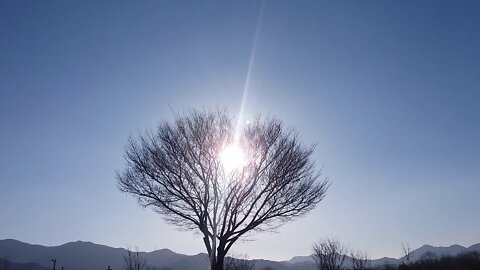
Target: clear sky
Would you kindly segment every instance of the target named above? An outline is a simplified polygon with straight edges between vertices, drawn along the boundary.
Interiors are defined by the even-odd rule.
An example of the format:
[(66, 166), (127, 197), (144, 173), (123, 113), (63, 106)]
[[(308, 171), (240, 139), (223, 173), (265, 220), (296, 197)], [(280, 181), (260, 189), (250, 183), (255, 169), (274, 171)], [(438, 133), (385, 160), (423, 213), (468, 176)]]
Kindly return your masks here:
[(288, 259), (295, 255), (308, 255), (313, 242), (321, 238), (335, 237), (355, 248), (365, 250), (374, 258), (401, 255), (401, 241), (408, 241), (413, 248), (423, 244), (442, 245), (471, 245), (480, 241), (480, 1), (270, 1), (265, 3), (262, 21), (258, 25), (261, 3), (255, 1), (43, 1), (3, 0), (0, 6), (0, 238), (14, 238), (25, 242), (52, 245), (81, 240), (119, 247), (134, 246), (147, 251), (165, 247), (181, 253), (194, 254), (205, 251), (200, 238), (189, 232), (178, 232), (150, 210), (139, 207), (134, 199), (118, 191), (113, 172), (124, 167), (123, 148), (128, 138), (171, 118), (173, 110), (179, 112), (199, 107), (228, 106), (234, 114), (240, 109), (256, 28), (260, 25), (245, 106), (246, 117), (259, 113), (276, 116), (297, 129), (306, 143), (317, 143), (316, 161), (333, 183), (324, 201), (306, 217), (282, 227), (277, 234), (259, 234), (255, 242), (244, 242), (234, 249), (253, 258)]

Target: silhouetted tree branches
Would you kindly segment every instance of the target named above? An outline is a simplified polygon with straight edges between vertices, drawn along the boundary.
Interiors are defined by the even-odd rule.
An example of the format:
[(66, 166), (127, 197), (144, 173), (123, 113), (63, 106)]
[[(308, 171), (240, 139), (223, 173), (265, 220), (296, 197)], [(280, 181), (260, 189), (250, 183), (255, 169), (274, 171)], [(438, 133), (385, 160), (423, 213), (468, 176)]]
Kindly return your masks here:
[(127, 252), (127, 254), (123, 256), (125, 270), (145, 270), (146, 266), (146, 259), (140, 256), (138, 249), (137, 248), (135, 252), (131, 251), (128, 247)]
[(351, 250), (350, 253), (351, 270), (365, 270), (372, 269), (371, 261), (369, 258), (367, 253), (359, 251)]
[(403, 256), (404, 261), (401, 263), (408, 264), (412, 261), (411, 260), (413, 255), (414, 250), (410, 245), (408, 242), (402, 242), (401, 244), (404, 257)]
[(312, 255), (317, 265), (319, 270), (340, 270), (344, 265), (345, 260), (348, 249), (337, 240), (330, 239), (326, 239), (317, 243), (313, 245), (313, 253)]
[(235, 255), (232, 255), (225, 257), (224, 269), (227, 270), (253, 270), (255, 265), (254, 261), (250, 261), (246, 255), (241, 255), (233, 256)]
[[(136, 139), (130, 139), (125, 150), (127, 165), (123, 172), (117, 173), (118, 185), (121, 191), (133, 194), (144, 207), (151, 207), (165, 218), (169, 222), (182, 229), (200, 231), (209, 256), (212, 269), (223, 269), (225, 255), (236, 241), (250, 232), (272, 230), (285, 223), (310, 211), (324, 198), (328, 185), (327, 180), (320, 180), (312, 159), (313, 147), (304, 147), (294, 130), (288, 129), (278, 120), (258, 118), (237, 135), (231, 119), (226, 111), (217, 110), (212, 112), (198, 111), (182, 116), (177, 116), (173, 123), (164, 122), (157, 129), (148, 132)], [(230, 172), (225, 171), (220, 161), (219, 154), (225, 146), (237, 142), (245, 152), (246, 165)]]

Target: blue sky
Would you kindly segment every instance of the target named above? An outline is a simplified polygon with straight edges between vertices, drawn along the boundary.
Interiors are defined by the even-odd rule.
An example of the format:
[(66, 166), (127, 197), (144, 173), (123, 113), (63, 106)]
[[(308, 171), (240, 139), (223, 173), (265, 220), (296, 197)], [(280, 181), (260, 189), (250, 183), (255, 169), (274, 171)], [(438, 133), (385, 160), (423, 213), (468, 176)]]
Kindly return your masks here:
[[(461, 244), (466, 246), (480, 242), (480, 218), (478, 214), (480, 182), (480, 5), (477, 1), (270, 1), (265, 3), (253, 60), (245, 107), (245, 118), (259, 113), (278, 117), (297, 129), (306, 143), (317, 143), (315, 161), (333, 183), (324, 201), (306, 217), (282, 227), (278, 234), (263, 234), (250, 241), (237, 245), (235, 251), (256, 258), (282, 259), (308, 254), (314, 240), (334, 236), (354, 248), (365, 250), (373, 257), (401, 256), (400, 242), (407, 241), (414, 247), (424, 244), (441, 245)], [(1, 1), (0, 6), (0, 217), (0, 238), (13, 238), (32, 243), (55, 245), (70, 241), (83, 240), (120, 247), (137, 246), (143, 250), (166, 247), (181, 253), (194, 254), (204, 251), (200, 238), (192, 233), (178, 232), (150, 210), (139, 207), (134, 199), (119, 192), (115, 184), (114, 171), (124, 168), (123, 149), (128, 137), (172, 118), (172, 109), (178, 112), (200, 107), (227, 106), (235, 114), (240, 107), (261, 5), (259, 1), (174, 1)]]

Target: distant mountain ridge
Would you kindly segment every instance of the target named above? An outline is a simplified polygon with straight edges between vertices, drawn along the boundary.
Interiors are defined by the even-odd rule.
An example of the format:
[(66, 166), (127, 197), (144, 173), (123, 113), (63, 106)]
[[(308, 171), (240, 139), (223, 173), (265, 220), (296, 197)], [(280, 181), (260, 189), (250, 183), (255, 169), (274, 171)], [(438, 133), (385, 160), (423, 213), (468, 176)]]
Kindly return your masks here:
[[(38, 245), (33, 245), (16, 240), (10, 239), (0, 240), (0, 258), (9, 260), (12, 266), (9, 270), (46, 270), (52, 268), (52, 258), (57, 259), (57, 270), (63, 266), (65, 270), (105, 270), (109, 266), (114, 270), (119, 270), (123, 269), (123, 257), (128, 251), (123, 248), (115, 248), (83, 241), (71, 242), (58, 246), (49, 247)], [(204, 270), (208, 269), (208, 257), (205, 253), (200, 253), (196, 255), (189, 255), (179, 254), (167, 249), (162, 249), (149, 252), (140, 252), (140, 255), (146, 259), (148, 265), (156, 266), (158, 269), (185, 270)], [(278, 270), (314, 270), (316, 267), (311, 256), (296, 256), (287, 261), (254, 260), (255, 264), (255, 270), (261, 270), (266, 267), (272, 267)], [(475, 251), (480, 252), (480, 243), (471, 246), (467, 248), (459, 245), (454, 245), (447, 247), (434, 247), (429, 245), (425, 245), (419, 248), (414, 251), (411, 260), (415, 261), (419, 259), (426, 253), (434, 254), (437, 256), (448, 255), (455, 256), (462, 252)], [(372, 265), (398, 264), (402, 262), (405, 258), (381, 258), (372, 260)]]
[(475, 244), (468, 247), (469, 248), (459, 245), (452, 245), (448, 247), (436, 247), (429, 245), (424, 245), (421, 247), (415, 250), (412, 255), (412, 261), (416, 261), (420, 259), (427, 253), (435, 254), (435, 255), (439, 257), (444, 256), (455, 256), (465, 252), (475, 251), (480, 252), (480, 242), (479, 244)]

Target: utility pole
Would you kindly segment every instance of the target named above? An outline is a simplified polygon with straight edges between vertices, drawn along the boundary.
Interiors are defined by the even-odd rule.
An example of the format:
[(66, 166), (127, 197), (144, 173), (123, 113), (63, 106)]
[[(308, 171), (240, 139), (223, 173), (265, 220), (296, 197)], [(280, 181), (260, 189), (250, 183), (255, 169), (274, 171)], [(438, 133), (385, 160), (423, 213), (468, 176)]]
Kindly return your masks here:
[(56, 266), (56, 259), (52, 259), (53, 263), (53, 270), (55, 270)]

